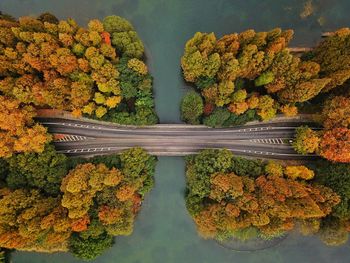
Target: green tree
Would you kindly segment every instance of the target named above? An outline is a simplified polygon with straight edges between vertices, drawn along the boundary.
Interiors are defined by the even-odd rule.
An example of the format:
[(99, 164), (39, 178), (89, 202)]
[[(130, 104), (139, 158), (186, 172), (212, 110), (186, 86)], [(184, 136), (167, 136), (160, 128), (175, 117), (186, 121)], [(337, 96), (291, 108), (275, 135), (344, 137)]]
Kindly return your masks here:
[(192, 196), (196, 195), (201, 198), (209, 195), (210, 189), (210, 174), (217, 172), (224, 172), (229, 171), (232, 161), (233, 155), (231, 151), (225, 149), (221, 150), (206, 149), (202, 151), (197, 155), (187, 158), (187, 162), (186, 176), (188, 188)]
[(106, 250), (113, 246), (113, 237), (104, 233), (96, 237), (93, 237), (83, 238), (77, 234), (74, 234), (70, 237), (69, 242), (69, 249), (71, 253), (75, 256), (80, 259), (87, 260), (92, 260), (99, 256)]
[(134, 31), (134, 28), (130, 22), (123, 18), (118, 16), (112, 15), (114, 16), (108, 16), (104, 18), (103, 22), (103, 26), (106, 31), (110, 33), (121, 32), (130, 31)]
[(265, 72), (263, 73), (259, 76), (259, 77), (254, 80), (255, 87), (256, 85), (257, 87), (265, 85), (270, 83), (274, 80), (274, 76), (272, 72)]
[(350, 219), (350, 164), (337, 163), (331, 162), (324, 160), (320, 160), (314, 163), (310, 163), (309, 166), (315, 173), (315, 179), (317, 183), (324, 185), (330, 188), (335, 192), (341, 197), (341, 201), (333, 210), (332, 215), (343, 220)]
[(211, 115), (208, 116), (203, 119), (203, 124), (207, 126), (216, 128), (223, 127), (225, 122), (230, 118), (231, 114), (227, 109), (221, 108), (216, 108)]
[(236, 174), (240, 176), (245, 176), (247, 175), (253, 177), (257, 177), (263, 174), (264, 174), (265, 164), (262, 160), (254, 160), (238, 157), (234, 157), (232, 163), (230, 170), (232, 171)]
[(68, 167), (67, 158), (65, 155), (57, 153), (53, 145), (47, 145), (43, 153), (34, 153), (18, 154), (13, 156), (7, 160), (9, 165), (9, 171), (6, 179), (7, 183), (10, 188), (36, 188), (50, 195), (58, 195), (60, 192), (60, 187), (62, 179), (68, 172)]
[(182, 120), (191, 124), (200, 124), (199, 119), (200, 117), (203, 113), (203, 107), (204, 109), (203, 101), (201, 97), (198, 93), (194, 91), (191, 91), (186, 93), (181, 102), (181, 116)]

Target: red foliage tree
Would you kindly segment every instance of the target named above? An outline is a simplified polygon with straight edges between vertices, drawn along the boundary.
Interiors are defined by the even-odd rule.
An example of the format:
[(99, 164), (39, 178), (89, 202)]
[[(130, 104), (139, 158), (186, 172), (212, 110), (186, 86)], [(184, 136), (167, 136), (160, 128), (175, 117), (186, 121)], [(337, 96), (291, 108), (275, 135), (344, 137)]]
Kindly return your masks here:
[(320, 145), (320, 155), (325, 158), (331, 161), (338, 162), (350, 162), (350, 130), (346, 128), (334, 128), (334, 129), (326, 131), (323, 136)]

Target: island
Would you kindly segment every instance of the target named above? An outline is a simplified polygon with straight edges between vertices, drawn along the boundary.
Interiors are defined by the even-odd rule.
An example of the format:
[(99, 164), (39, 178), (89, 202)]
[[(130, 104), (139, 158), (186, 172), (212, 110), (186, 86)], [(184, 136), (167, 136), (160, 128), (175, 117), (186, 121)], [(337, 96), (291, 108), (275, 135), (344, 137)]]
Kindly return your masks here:
[(144, 125), (157, 123), (158, 119), (155, 112), (152, 91), (152, 78), (144, 61), (144, 46), (130, 22), (118, 16), (108, 16), (102, 21), (95, 19), (89, 21), (87, 28), (81, 27), (72, 19), (59, 20), (51, 14), (45, 13), (37, 17), (23, 17), (16, 19), (8, 15), (0, 14), (0, 200), (0, 243), (2, 260), (6, 260), (5, 254), (10, 250), (46, 252), (56, 252), (69, 251), (82, 260), (92, 260), (112, 246), (115, 236), (128, 235), (132, 233), (135, 218), (141, 207), (143, 199), (153, 186), (156, 157), (137, 147), (130, 147), (118, 153), (107, 155), (84, 158), (69, 158), (57, 151), (53, 142), (57, 139), (57, 135), (49, 133), (37, 118), (40, 112), (59, 113), (66, 111), (70, 112), (70, 116), (77, 118), (81, 116), (122, 124)]

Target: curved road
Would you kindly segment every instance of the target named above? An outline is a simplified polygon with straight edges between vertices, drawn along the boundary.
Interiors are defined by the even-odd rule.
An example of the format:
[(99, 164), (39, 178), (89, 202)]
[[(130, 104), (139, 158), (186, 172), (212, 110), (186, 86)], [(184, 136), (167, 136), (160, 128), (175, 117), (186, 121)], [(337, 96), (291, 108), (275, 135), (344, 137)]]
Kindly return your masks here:
[(316, 157), (313, 155), (300, 155), (295, 152), (291, 146), (294, 136), (296, 127), (307, 124), (315, 129), (319, 128), (312, 123), (309, 123), (295, 119), (288, 120), (257, 123), (249, 123), (249, 124), (232, 128), (225, 128), (215, 129), (204, 126), (200, 126), (172, 124), (163, 124), (141, 127), (117, 125), (84, 119), (40, 118), (38, 119), (44, 126), (48, 127), (49, 132), (56, 134), (65, 134), (65, 136), (59, 140), (55, 141), (56, 148), (59, 152), (74, 156), (89, 156), (114, 153), (119, 152), (125, 149), (138, 146), (144, 148), (152, 154), (160, 156), (182, 156), (195, 153), (202, 149), (209, 148), (225, 148), (230, 150), (237, 155), (276, 159), (311, 159)]

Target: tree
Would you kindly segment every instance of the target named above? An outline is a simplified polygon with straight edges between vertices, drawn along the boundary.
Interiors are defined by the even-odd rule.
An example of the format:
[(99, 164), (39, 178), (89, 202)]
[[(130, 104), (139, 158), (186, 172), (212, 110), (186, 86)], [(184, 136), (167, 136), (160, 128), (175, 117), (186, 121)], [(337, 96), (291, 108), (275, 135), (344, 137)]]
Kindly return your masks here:
[(346, 128), (335, 128), (324, 132), (322, 139), (321, 137), (320, 150), (320, 155), (325, 158), (331, 161), (340, 162), (350, 162), (350, 143), (349, 145), (350, 137), (350, 130)]
[(277, 110), (276, 103), (274, 99), (270, 96), (269, 95), (266, 95), (259, 97), (259, 102), (257, 108), (257, 113), (263, 121), (266, 121), (271, 119), (276, 116)]
[[(269, 161), (265, 166), (265, 172), (267, 175), (276, 176), (283, 176), (283, 169), (282, 165), (274, 161)], [(261, 174), (263, 173), (258, 173)], [(247, 174), (246, 172), (245, 174)]]
[(309, 100), (313, 98), (321, 92), (321, 90), (325, 88), (328, 83), (330, 83), (331, 79), (327, 78), (322, 78), (324, 79), (311, 79), (311, 80), (299, 83), (295, 86), (287, 89), (284, 89), (278, 93), (278, 96), (281, 102), (291, 103), (300, 102), (304, 102)]
[(69, 249), (71, 253), (78, 258), (84, 260), (92, 260), (96, 258), (102, 254), (102, 253), (113, 245), (113, 237), (104, 233), (96, 237), (94, 237), (82, 238), (82, 237), (76, 234), (72, 235), (69, 240)]
[(285, 176), (294, 180), (299, 179), (309, 180), (313, 179), (314, 176), (314, 172), (306, 167), (304, 166), (286, 166), (285, 169), (284, 174), (287, 175)]
[[(198, 214), (194, 218), (200, 233), (207, 238), (216, 238), (221, 236), (225, 233), (232, 233), (239, 230), (251, 227), (256, 227), (263, 236), (270, 237), (275, 236), (282, 232), (287, 231), (292, 229), (296, 221), (302, 219), (312, 219), (319, 220), (331, 212), (332, 208), (339, 202), (339, 197), (328, 188), (307, 185), (288, 179), (278, 176), (261, 176), (254, 180), (245, 176), (238, 176), (234, 174), (224, 174), (220, 173), (211, 175), (210, 196), (211, 202), (206, 203), (203, 210)], [(228, 225), (221, 222), (230, 222)]]
[(62, 180), (61, 189), (63, 193), (62, 202), (62, 206), (68, 209), (69, 215), (68, 213), (69, 218), (75, 219), (85, 217), (89, 210), (93, 205), (93, 200), (97, 193), (107, 187), (117, 186), (123, 178), (122, 172), (115, 168), (109, 169), (103, 164), (94, 165), (90, 163), (85, 164), (80, 164), (70, 171), (66, 177)]
[[(320, 65), (313, 61), (303, 60), (290, 52), (287, 46), (293, 35), (293, 30), (282, 31), (279, 27), (268, 32), (256, 32), (252, 30), (226, 35), (217, 40), (213, 32), (208, 34), (197, 32), (186, 44), (181, 63), (184, 77), (186, 81), (195, 83), (205, 101), (205, 117), (201, 120), (204, 124), (213, 127), (231, 126), (244, 123), (244, 121), (235, 121), (235, 115), (241, 115), (252, 109), (244, 118), (253, 116), (252, 111), (264, 121), (274, 118), (278, 109), (288, 116), (296, 116), (297, 108), (294, 104), (298, 102), (305, 102), (317, 96), (331, 81), (330, 77), (319, 77)], [(223, 110), (227, 110), (234, 114), (229, 120), (229, 115)], [(214, 110), (213, 104), (220, 108)]]
[(202, 151), (197, 155), (187, 160), (187, 167), (186, 172), (187, 186), (190, 191), (191, 195), (195, 195), (201, 198), (209, 195), (209, 190), (210, 180), (209, 175), (216, 172), (226, 172), (230, 169), (232, 161), (233, 155), (231, 151), (225, 150), (218, 150), (208, 149)]
[(22, 188), (36, 188), (50, 195), (57, 196), (60, 192), (61, 181), (68, 171), (67, 162), (67, 158), (65, 155), (57, 153), (52, 145), (47, 145), (42, 153), (34, 153), (18, 154), (13, 156), (7, 160), (9, 169), (6, 179), (8, 186), (13, 189)]
[(134, 29), (131, 23), (125, 19), (121, 17), (117, 16), (108, 16), (104, 18), (103, 22), (103, 26), (106, 31), (110, 33), (118, 32), (133, 31)]
[(38, 124), (34, 124), (33, 117), (35, 116), (34, 109), (30, 106), (22, 106), (20, 101), (2, 96), (0, 96), (0, 157), (10, 157), (13, 153), (28, 152), (36, 152), (40, 153), (44, 150), (45, 144), (51, 140), (51, 136), (47, 134), (47, 129)]
[(198, 93), (194, 91), (191, 91), (186, 93), (186, 94), (183, 98), (181, 104), (181, 117), (185, 122), (189, 122), (191, 124), (199, 124), (199, 118), (203, 113), (203, 101), (201, 97)]
[(322, 219), (331, 214), (333, 210), (340, 202), (340, 198), (332, 189), (322, 185), (306, 182), (300, 182), (299, 179), (310, 180), (314, 174), (312, 170), (302, 166), (290, 166), (284, 167), (274, 162), (266, 162), (235, 157), (228, 150), (216, 150), (208, 149), (202, 151), (197, 155), (187, 157), (186, 168), (187, 189), (186, 204), (188, 210), (195, 222), (199, 232), (204, 238), (213, 238), (221, 240), (238, 236), (250, 232), (251, 228), (255, 230), (251, 237), (273, 238), (293, 229), (297, 223), (303, 222), (305, 234), (307, 225), (316, 225), (312, 228), (317, 232)]
[(221, 127), (223, 127), (224, 123), (231, 117), (230, 113), (227, 109), (221, 108), (216, 108), (211, 115), (208, 116), (203, 119), (203, 124), (207, 126), (216, 128)]
[(350, 57), (349, 47), (350, 29), (348, 28), (343, 28), (338, 30), (328, 37), (324, 39), (319, 44), (316, 48), (312, 50), (311, 60), (316, 62), (321, 65), (320, 76), (332, 79), (324, 88), (323, 91), (325, 92), (342, 85), (350, 78), (350, 69), (349, 65)]
[(21, 249), (45, 251), (67, 251), (67, 241), (71, 233), (71, 226), (66, 211), (60, 205), (60, 198), (49, 197), (41, 195), (38, 190), (19, 189), (14, 191), (7, 189), (2, 189), (0, 201), (1, 208), (0, 211), (0, 244), (2, 248), (17, 249)]
[(219, 69), (220, 65), (220, 55), (214, 51), (216, 40), (214, 33), (208, 34), (197, 32), (192, 39), (187, 42), (185, 46), (185, 52), (181, 60), (181, 64), (186, 81), (195, 82), (201, 77), (213, 78), (216, 74)]
[(265, 165), (264, 162), (258, 159), (257, 160), (251, 159), (253, 160), (240, 157), (233, 157), (232, 162), (232, 164), (230, 170), (234, 172), (236, 174), (240, 176), (246, 176), (257, 177), (264, 173), (264, 169)]
[(307, 126), (301, 126), (296, 129), (296, 137), (292, 144), (294, 149), (299, 153), (304, 154), (309, 154), (314, 153), (318, 151), (319, 145), (321, 140), (319, 136), (316, 131), (314, 131)]
[(147, 184), (152, 187), (153, 183), (153, 176), (155, 168), (156, 158), (153, 156), (149, 155), (146, 151), (141, 148), (132, 148), (122, 152), (120, 155), (121, 163), (121, 169), (123, 172), (127, 181), (132, 182), (137, 179), (141, 177), (145, 176)]
[(256, 87), (262, 86), (266, 85), (270, 83), (274, 80), (274, 74), (271, 72), (266, 72), (262, 73), (259, 77), (254, 80), (254, 83)]
[(280, 111), (286, 116), (289, 117), (293, 117), (297, 115), (298, 113), (298, 109), (297, 107), (293, 105), (287, 104), (288, 105), (283, 105), (280, 107)]
[(335, 192), (341, 197), (341, 202), (336, 206), (334, 208), (331, 215), (343, 221), (350, 219), (350, 176), (349, 178), (350, 170), (350, 165), (343, 163), (338, 163), (330, 162), (322, 159), (311, 165), (309, 164), (310, 168), (315, 171), (315, 181), (319, 184), (325, 185), (330, 188)]
[(144, 47), (138, 35), (131, 24), (125, 19), (118, 16), (107, 16), (103, 21), (103, 25), (106, 31), (112, 35), (112, 43), (121, 54), (125, 56), (137, 58), (142, 58), (144, 51)]
[[(81, 27), (72, 19), (58, 21), (52, 14), (43, 14), (37, 18), (31, 17), (20, 18), (19, 21), (0, 20), (0, 35), (2, 40), (0, 44), (1, 55), (0, 60), (0, 90), (4, 95), (14, 98), (25, 104), (30, 104), (39, 107), (48, 107), (61, 110), (71, 111), (74, 117), (84, 114), (100, 119), (116, 120), (110, 112), (121, 112), (120, 104), (127, 104), (129, 99), (152, 100), (152, 79), (144, 62), (140, 60), (143, 56), (144, 48), (142, 43), (132, 25), (126, 20), (117, 16), (109, 16), (102, 22), (96, 19), (89, 21), (87, 28)], [(128, 122), (138, 125), (157, 123), (154, 105), (147, 105), (148, 114), (144, 109), (135, 112), (134, 107), (125, 110), (133, 116)], [(119, 78), (119, 68), (128, 68), (128, 73)], [(20, 147), (28, 147), (29, 141), (21, 142)], [(118, 58), (117, 53), (121, 55), (124, 59)]]
[(327, 100), (326, 101), (322, 110), (322, 119), (323, 125), (326, 129), (330, 129), (338, 127), (343, 127), (348, 128), (350, 124), (350, 100), (348, 97), (340, 96), (336, 96), (332, 98)]

